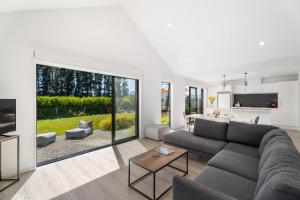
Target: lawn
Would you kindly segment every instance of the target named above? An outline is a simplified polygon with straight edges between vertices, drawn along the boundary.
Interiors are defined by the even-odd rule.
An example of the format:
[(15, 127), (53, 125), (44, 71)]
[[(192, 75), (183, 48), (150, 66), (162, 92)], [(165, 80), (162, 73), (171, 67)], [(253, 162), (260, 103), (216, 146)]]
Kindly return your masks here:
[(100, 122), (104, 119), (111, 119), (111, 114), (103, 114), (101, 115), (93, 115), (76, 117), (62, 118), (55, 119), (39, 120), (37, 122), (37, 134), (45, 133), (50, 132), (56, 132), (57, 135), (64, 135), (64, 132), (67, 130), (76, 128), (78, 125), (80, 120), (87, 121), (85, 122), (92, 121), (93, 121), (93, 128), (95, 129), (99, 129)]

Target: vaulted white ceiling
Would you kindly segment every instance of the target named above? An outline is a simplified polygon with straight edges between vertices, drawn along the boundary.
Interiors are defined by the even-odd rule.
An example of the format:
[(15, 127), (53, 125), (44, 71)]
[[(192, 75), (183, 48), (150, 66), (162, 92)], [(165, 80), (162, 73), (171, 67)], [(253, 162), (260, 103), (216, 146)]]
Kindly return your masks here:
[[(298, 72), (300, 71), (300, 0), (248, 0), (244, 1), (234, 0), (109, 0), (0, 0), (0, 11), (8, 11), (42, 9), (112, 5), (121, 5), (136, 24), (172, 71), (179, 75), (209, 82), (222, 79), (222, 74), (227, 74), (228, 79), (236, 79), (242, 77), (243, 72), (248, 72), (250, 77)], [(258, 44), (264, 42), (263, 47)]]
[(103, 6), (107, 6), (120, 5), (123, 0), (1, 0), (0, 3), (0, 12), (20, 11), (29, 10), (51, 9), (68, 8), (89, 7)]

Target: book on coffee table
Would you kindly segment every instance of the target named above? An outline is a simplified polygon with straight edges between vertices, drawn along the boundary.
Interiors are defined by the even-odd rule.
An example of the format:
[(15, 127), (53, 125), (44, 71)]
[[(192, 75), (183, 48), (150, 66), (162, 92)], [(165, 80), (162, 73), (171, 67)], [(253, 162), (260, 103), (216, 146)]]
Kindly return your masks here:
[(162, 147), (156, 149), (156, 151), (160, 153), (162, 155), (168, 156), (169, 155), (175, 152), (176, 151), (167, 147), (162, 146)]

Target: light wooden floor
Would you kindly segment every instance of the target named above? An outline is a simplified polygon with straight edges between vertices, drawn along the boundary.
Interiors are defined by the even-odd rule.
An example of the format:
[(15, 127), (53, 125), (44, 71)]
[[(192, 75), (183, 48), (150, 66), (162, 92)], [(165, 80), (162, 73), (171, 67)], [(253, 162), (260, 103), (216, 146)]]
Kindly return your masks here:
[[(128, 158), (156, 147), (160, 145), (161, 143), (146, 139), (136, 140), (112, 147), (106, 148), (86, 154), (37, 168), (36, 171), (23, 174), (20, 181), (0, 194), (0, 200), (14, 199), (19, 200), (29, 199), (42, 200), (48, 199), (63, 200), (71, 199), (78, 200), (88, 199), (91, 200), (115, 200), (119, 199), (126, 200), (144, 200), (145, 198), (133, 190), (128, 188), (127, 184), (128, 172)], [(167, 187), (171, 182), (171, 178), (176, 174), (181, 174), (171, 169), (165, 169), (157, 175), (157, 187), (158, 193)], [(205, 166), (206, 160), (199, 158), (193, 158), (189, 160), (189, 173), (187, 178), (192, 178)], [(136, 186), (149, 195), (152, 193), (152, 179), (149, 177)], [(300, 151), (300, 133), (296, 131), (288, 131), (295, 143)], [(146, 172), (135, 166), (132, 170), (132, 175), (133, 179), (141, 175)], [(172, 200), (172, 193), (170, 190), (161, 200)], [(184, 160), (180, 160), (176, 163), (179, 167), (183, 167)]]

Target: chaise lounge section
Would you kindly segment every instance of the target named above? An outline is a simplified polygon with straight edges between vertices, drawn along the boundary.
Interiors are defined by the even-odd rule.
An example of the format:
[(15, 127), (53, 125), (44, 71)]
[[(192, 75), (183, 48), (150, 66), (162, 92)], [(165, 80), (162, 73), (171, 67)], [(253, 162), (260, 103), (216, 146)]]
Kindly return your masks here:
[[(169, 144), (185, 147), (201, 154), (208, 151), (204, 150), (205, 145), (199, 143), (200, 147), (194, 148), (195, 144), (188, 146), (188, 143), (178, 142), (174, 138), (179, 138), (177, 134), (184, 135), (190, 139), (184, 141), (190, 141), (194, 138), (199, 137), (205, 141), (209, 136), (211, 140), (224, 141), (225, 145), (215, 154), (210, 154), (211, 159), (208, 162), (206, 167), (195, 177), (191, 180), (177, 176), (173, 178), (173, 199), (176, 200), (269, 200), (281, 200), (285, 199), (292, 200), (300, 199), (300, 156), (298, 151), (289, 137), (285, 132), (272, 126), (247, 124), (238, 122), (230, 122), (225, 133), (225, 138), (219, 133), (222, 137), (216, 137), (216, 132), (210, 137), (211, 132), (226, 125), (202, 119), (196, 119), (194, 133), (186, 133), (182, 132), (176, 133), (170, 138), (172, 134), (165, 136), (164, 141)], [(210, 146), (215, 145), (213, 141), (210, 141)]]

